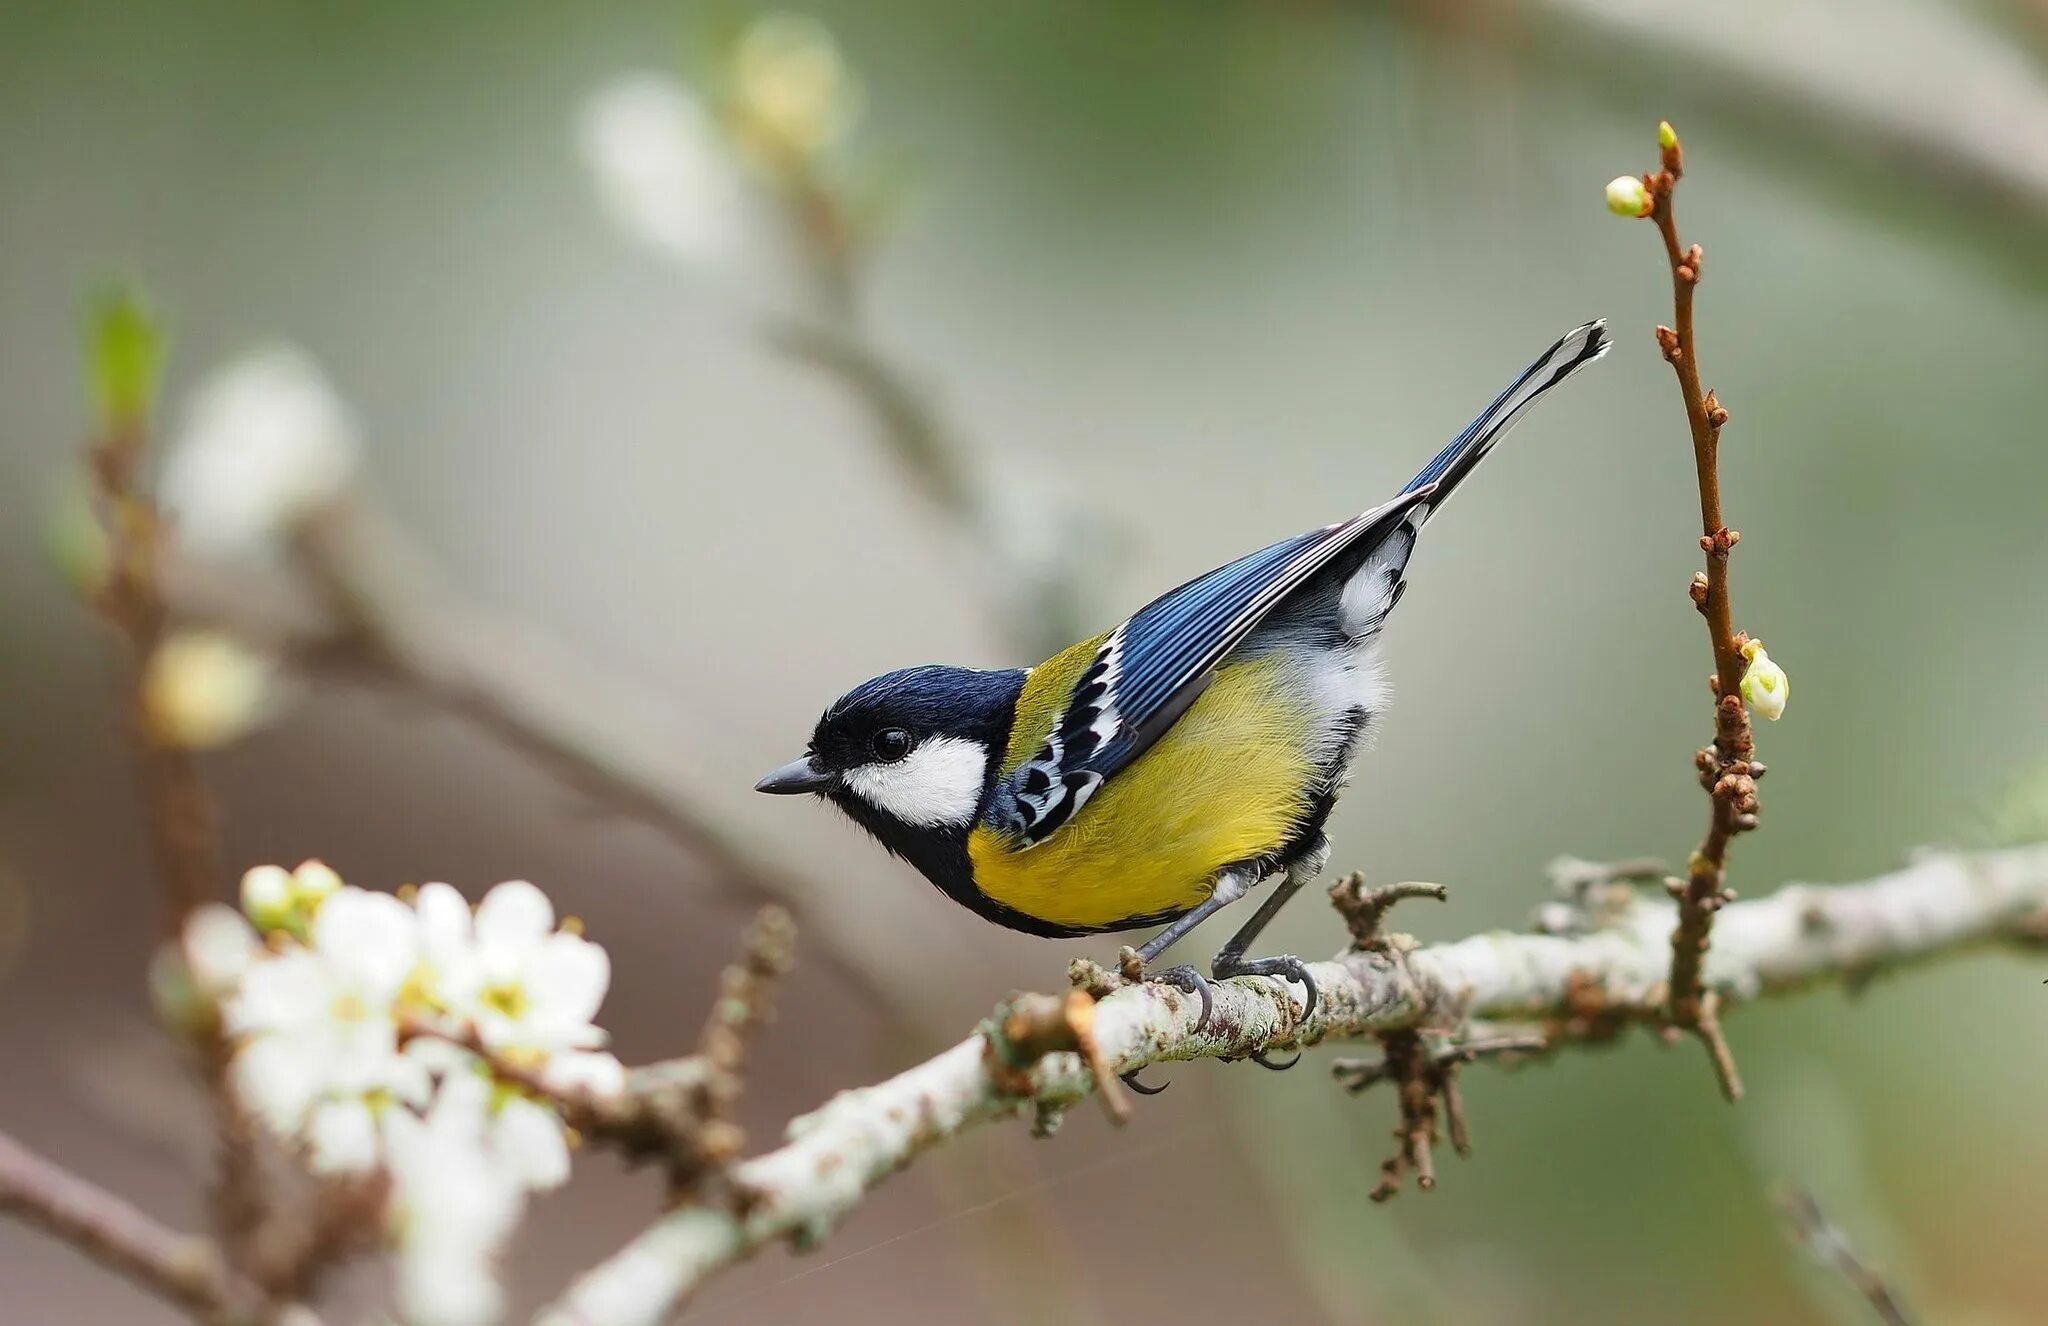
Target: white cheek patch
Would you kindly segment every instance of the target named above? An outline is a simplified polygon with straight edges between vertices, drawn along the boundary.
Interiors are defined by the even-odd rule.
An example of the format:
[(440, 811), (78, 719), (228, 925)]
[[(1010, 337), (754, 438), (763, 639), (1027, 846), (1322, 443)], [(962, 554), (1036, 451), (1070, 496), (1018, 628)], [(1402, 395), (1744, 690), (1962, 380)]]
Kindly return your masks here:
[(990, 752), (982, 743), (967, 738), (942, 736), (925, 740), (904, 759), (893, 763), (872, 763), (849, 770), (842, 777), (847, 789), (874, 807), (911, 826), (928, 829), (958, 827), (969, 824), (980, 804)]

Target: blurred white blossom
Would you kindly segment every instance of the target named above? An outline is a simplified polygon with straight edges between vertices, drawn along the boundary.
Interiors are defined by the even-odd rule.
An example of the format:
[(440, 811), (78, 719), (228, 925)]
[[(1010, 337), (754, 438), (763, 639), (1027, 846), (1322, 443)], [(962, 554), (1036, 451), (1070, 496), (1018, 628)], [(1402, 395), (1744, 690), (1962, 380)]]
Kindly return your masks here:
[(432, 1090), (428, 1067), (401, 1052), (395, 1005), (414, 969), (419, 947), (413, 910), (389, 895), (342, 887), (318, 905), (305, 947), (293, 947), (254, 966), (226, 1006), (225, 1029), (242, 1043), (230, 1067), (234, 1088), (259, 1119), (277, 1133), (306, 1143), (313, 1168), (328, 1172), (360, 1172), (376, 1165), (377, 1115), (394, 1103), (424, 1106)]
[(495, 1260), (520, 1215), (524, 1194), (485, 1140), (491, 1086), (477, 1076), (460, 1074), (448, 1078), (425, 1117), (406, 1111), (392, 1111), (383, 1128), (391, 1181), (390, 1218), (393, 1238), (399, 1249), (398, 1294), (403, 1317), (415, 1326), (482, 1326), (498, 1318), (504, 1305)]
[(596, 1050), (607, 1037), (592, 1021), (608, 990), (611, 969), (605, 950), (570, 929), (557, 929), (553, 907), (543, 892), (527, 881), (510, 881), (491, 888), (472, 914), (448, 885), (428, 885), (421, 889), (418, 904), (423, 949), (433, 973), (432, 993), (449, 1014), (473, 1026), (486, 1047), (522, 1059), (545, 1071), (553, 1058)]
[(221, 1003), (233, 994), (264, 952), (257, 934), (240, 913), (222, 903), (207, 903), (192, 911), (175, 943), (161, 949), (149, 968), (150, 995), (157, 1013), (167, 1026), (189, 1034), (210, 1033), (219, 1025)]
[(340, 495), (352, 481), (360, 457), (359, 431), (354, 418), (315, 362), (295, 346), (279, 345), (253, 352), (219, 369), (198, 387), (168, 452), (160, 490), (163, 506), (174, 517), (180, 538), (195, 549), (216, 555), (266, 549), (298, 522)]
[[(570, 1174), (570, 1136), (556, 1106), (531, 1088), (536, 1076), (549, 1090), (613, 1094), (624, 1089), (625, 1069), (603, 1046), (608, 1036), (593, 1021), (609, 986), (609, 958), (572, 923), (558, 929), (553, 907), (542, 891), (524, 880), (500, 884), (474, 909), (448, 884), (427, 884), (405, 899), (349, 887), (326, 865), (311, 860), (292, 871), (262, 865), (244, 875), (243, 908), (270, 942), (263, 947), (251, 927), (226, 907), (195, 914), (186, 938), (197, 983), (225, 1005), (223, 1026), (236, 1048), (230, 1080), (256, 1118), (300, 1147), (316, 1172), (362, 1173), (391, 1162), (390, 1137), (418, 1122), (416, 1111), (432, 1112), (450, 1129), (449, 1099), (474, 1105), (469, 1127), (496, 1172), (522, 1191), (558, 1187)], [(446, 1027), (451, 1038), (469, 1035), (518, 1072), (498, 1081), (490, 1062), (448, 1038), (416, 1034), (420, 1027)]]
[(730, 72), (732, 109), (740, 142), (767, 165), (778, 166), (809, 160), (847, 134), (859, 119), (864, 95), (829, 29), (814, 18), (773, 13), (755, 20), (743, 31), (733, 51)]
[(150, 734), (161, 743), (192, 749), (213, 749), (231, 744), (258, 726), (275, 708), (278, 669), (273, 659), (226, 634), (205, 630), (183, 630), (169, 636), (150, 654), (141, 679), (141, 699)]
[(1741, 682), (1742, 695), (1755, 712), (1767, 720), (1776, 721), (1784, 713), (1789, 696), (1789, 678), (1784, 669), (1770, 658), (1761, 641), (1752, 639), (1743, 645), (1742, 654), (1749, 662)]
[(576, 134), (578, 150), (591, 171), (606, 211), (627, 234), (668, 256), (693, 265), (714, 266), (733, 258), (744, 242), (744, 184), (712, 115), (691, 91), (672, 78), (652, 73), (635, 73), (621, 77), (589, 96), (578, 116)]

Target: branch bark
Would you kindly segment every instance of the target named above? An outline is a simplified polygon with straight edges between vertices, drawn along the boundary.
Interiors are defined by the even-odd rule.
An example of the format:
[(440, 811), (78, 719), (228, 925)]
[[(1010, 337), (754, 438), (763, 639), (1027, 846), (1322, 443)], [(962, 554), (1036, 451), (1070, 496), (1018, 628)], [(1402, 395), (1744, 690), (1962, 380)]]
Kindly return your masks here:
[[(1413, 1030), (1451, 1034), (1481, 1023), (1536, 1023), (1551, 1046), (1610, 1037), (1631, 1023), (1664, 1024), (1672, 904), (1641, 896), (1630, 906), (1605, 909), (1575, 933), (1487, 934), (1423, 948), (1392, 941), (1312, 966), (1321, 997), (1314, 1015), (1303, 1022), (1286, 984), (1262, 977), (1221, 982), (1207, 1030), (1196, 1032), (1197, 1002), (1173, 988), (1147, 984), (1118, 990), (1096, 1004), (1091, 1031), (1099, 1055), (1115, 1073), (1173, 1060), (1242, 1058), (1254, 1052)], [(789, 1126), (787, 1144), (729, 1170), (730, 1207), (690, 1206), (673, 1211), (578, 1281), (537, 1319), (541, 1326), (656, 1326), (717, 1272), (782, 1239), (801, 1249), (816, 1244), (884, 1178), (978, 1124), (1023, 1114), (1045, 1123), (1093, 1090), (1094, 1074), (1077, 1053), (1048, 1054), (1019, 1085), (990, 1040), (999, 1017), (941, 1055), (882, 1083), (844, 1093)], [(1720, 915), (1717, 943), (1704, 961), (1705, 986), (1726, 1005), (1793, 990), (1824, 979), (1856, 977), (1989, 941), (2041, 942), (2048, 909), (2048, 843), (1994, 853), (1931, 856), (1888, 876), (1837, 888), (1791, 885), (1765, 900), (1730, 905)]]
[(254, 1320), (263, 1308), (264, 1296), (256, 1286), (233, 1275), (211, 1240), (170, 1230), (132, 1205), (33, 1152), (5, 1134), (0, 1134), (0, 1213), (10, 1214), (62, 1241), (139, 1286), (206, 1320), (223, 1322)]

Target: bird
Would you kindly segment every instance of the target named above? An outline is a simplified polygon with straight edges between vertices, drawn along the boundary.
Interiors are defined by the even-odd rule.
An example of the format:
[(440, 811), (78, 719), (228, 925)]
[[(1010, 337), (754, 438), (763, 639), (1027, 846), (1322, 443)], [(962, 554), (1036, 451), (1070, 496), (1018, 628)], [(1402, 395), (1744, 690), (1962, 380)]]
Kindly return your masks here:
[[(1209, 978), (1279, 977), (1302, 985), (1304, 1020), (1318, 1000), (1310, 969), (1296, 956), (1247, 957), (1248, 948), (1288, 900), (1321, 871), (1331, 853), (1325, 824), (1391, 694), (1380, 654), (1382, 628), (1406, 591), (1405, 572), (1423, 526), (1537, 400), (1611, 348), (1604, 319), (1560, 336), (1389, 501), (1235, 559), (1166, 592), (1114, 627), (1027, 669), (910, 666), (861, 682), (825, 708), (802, 755), (758, 780), (757, 792), (822, 796), (951, 899), (1004, 928), (1057, 939), (1163, 926), (1121, 962), (1126, 976), (1168, 984), (1201, 998), (1200, 1028), (1214, 1009)], [(1274, 887), (1213, 959), (1207, 979), (1191, 965), (1154, 966), (1162, 954), (1196, 926), (1271, 880)]]

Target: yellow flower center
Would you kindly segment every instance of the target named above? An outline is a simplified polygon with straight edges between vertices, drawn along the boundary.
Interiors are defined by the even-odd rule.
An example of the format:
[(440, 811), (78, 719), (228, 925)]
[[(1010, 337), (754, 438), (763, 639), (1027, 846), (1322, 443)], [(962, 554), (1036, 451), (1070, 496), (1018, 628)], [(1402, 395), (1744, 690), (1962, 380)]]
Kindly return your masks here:
[(511, 1019), (521, 1018), (529, 1007), (529, 999), (520, 984), (507, 982), (490, 986), (484, 989), (481, 995), (481, 1002), (487, 1007)]

